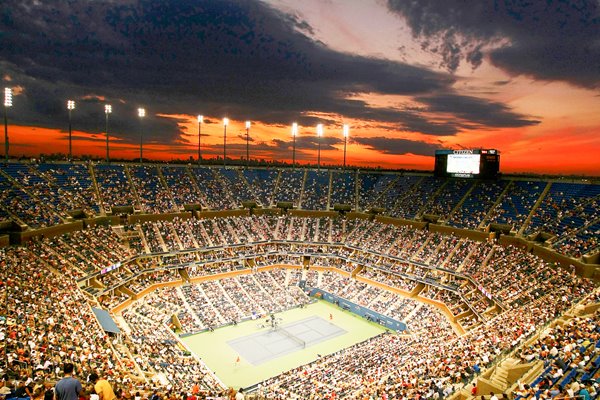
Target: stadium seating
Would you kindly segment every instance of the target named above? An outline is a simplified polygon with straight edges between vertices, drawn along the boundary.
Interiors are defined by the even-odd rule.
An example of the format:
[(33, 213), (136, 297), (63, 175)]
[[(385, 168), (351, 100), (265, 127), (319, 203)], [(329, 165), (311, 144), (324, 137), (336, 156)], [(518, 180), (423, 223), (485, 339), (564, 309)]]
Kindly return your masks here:
[[(322, 289), (391, 318), (407, 323), (405, 335), (384, 334), (263, 381), (259, 391), (267, 398), (355, 398), (404, 398), (444, 396), (459, 392), (483, 370), (515, 350), (524, 363), (538, 360), (549, 365), (529, 384), (538, 393), (575, 395), (578, 384), (590, 387), (600, 370), (598, 315), (556, 320), (578, 304), (584, 308), (599, 301), (594, 284), (519, 246), (499, 243), (484, 231), (490, 223), (509, 224), (516, 238), (537, 240), (543, 233), (546, 249), (581, 260), (598, 254), (600, 185), (592, 183), (506, 178), (493, 182), (435, 178), (429, 175), (334, 170), (213, 168), (193, 165), (186, 166), (61, 163), (52, 164), (4, 163), (0, 169), (0, 219), (13, 222), (8, 229), (33, 235), (34, 240), (0, 249), (0, 295), (8, 304), (0, 333), (7, 342), (0, 355), (2, 369), (14, 375), (52, 381), (58, 377), (58, 365), (67, 359), (75, 362), (84, 374), (95, 369), (129, 390), (159, 391), (166, 397), (200, 382), (204, 393), (218, 393), (225, 388), (203, 362), (180, 346), (177, 334), (192, 333), (303, 305), (310, 300), (297, 284)], [(345, 215), (284, 213), (274, 209), (256, 213), (179, 214), (189, 204), (216, 211), (238, 209), (247, 200), (267, 208), (285, 201), (308, 211), (325, 211), (337, 204), (348, 204), (356, 211), (380, 208), (385, 216), (415, 220), (389, 220), (369, 215)], [(90, 307), (112, 310), (122, 332), (119, 339), (102, 331)], [(430, 229), (422, 217), (433, 214), (447, 231)], [(79, 224), (61, 233), (38, 229), (75, 223)], [(526, 397), (529, 390), (524, 385), (515, 389), (516, 396)], [(552, 331), (537, 337), (543, 327), (552, 322)], [(477, 231), (475, 237), (452, 227)], [(145, 214), (176, 213), (170, 217)]]

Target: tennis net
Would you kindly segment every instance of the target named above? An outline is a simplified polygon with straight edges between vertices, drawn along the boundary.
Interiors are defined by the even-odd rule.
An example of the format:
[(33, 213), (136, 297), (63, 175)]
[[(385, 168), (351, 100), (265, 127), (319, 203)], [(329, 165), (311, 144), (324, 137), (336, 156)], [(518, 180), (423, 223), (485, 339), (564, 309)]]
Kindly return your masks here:
[(303, 340), (284, 329), (279, 327), (279, 328), (276, 329), (276, 331), (280, 332), (285, 336), (293, 340), (297, 343), (303, 348), (306, 348), (306, 342)]

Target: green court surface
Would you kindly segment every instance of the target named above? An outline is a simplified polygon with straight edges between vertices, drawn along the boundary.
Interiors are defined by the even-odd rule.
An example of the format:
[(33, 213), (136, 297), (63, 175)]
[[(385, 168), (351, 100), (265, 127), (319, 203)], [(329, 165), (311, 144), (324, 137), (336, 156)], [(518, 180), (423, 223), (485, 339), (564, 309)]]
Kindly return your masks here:
[(270, 328), (259, 328), (259, 324), (264, 323), (265, 319), (247, 321), (234, 326), (229, 326), (217, 329), (213, 332), (206, 332), (186, 337), (181, 339), (194, 353), (200, 357), (225, 385), (237, 388), (249, 386), (286, 371), (317, 359), (319, 355), (327, 355), (377, 335), (385, 331), (385, 327), (369, 322), (364, 319), (327, 302), (321, 300), (302, 309), (298, 308), (276, 314), (277, 318), (281, 318), (281, 326), (315, 316), (319, 317), (346, 331), (346, 333), (270, 360), (255, 366), (245, 359), (230, 346), (227, 342), (263, 331)]

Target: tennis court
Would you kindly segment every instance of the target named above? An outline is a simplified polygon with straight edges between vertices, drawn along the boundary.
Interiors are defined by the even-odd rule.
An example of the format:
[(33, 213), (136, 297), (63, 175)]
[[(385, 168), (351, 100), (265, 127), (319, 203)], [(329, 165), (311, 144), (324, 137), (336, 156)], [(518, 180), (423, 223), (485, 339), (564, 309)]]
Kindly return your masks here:
[(265, 362), (316, 344), (346, 333), (344, 329), (316, 315), (281, 326), (273, 328), (267, 327), (260, 332), (238, 338), (227, 342), (227, 344), (237, 351), (243, 358), (253, 365), (259, 365)]
[[(258, 321), (249, 321), (217, 329), (213, 332), (205, 332), (180, 339), (209, 366), (225, 384), (236, 388), (249, 386), (286, 371), (316, 360), (319, 356), (330, 354), (377, 335), (385, 331), (384, 327), (366, 320), (325, 301), (320, 301), (303, 308), (292, 309), (275, 315), (280, 320), (279, 327), (284, 328), (286, 333), (280, 333), (276, 340), (266, 340), (270, 328), (266, 327)], [(251, 342), (260, 337), (258, 348)], [(277, 341), (284, 342), (283, 336), (288, 343), (278, 345)], [(243, 345), (236, 347), (231, 344), (236, 342)], [(301, 341), (307, 344), (302, 346)]]

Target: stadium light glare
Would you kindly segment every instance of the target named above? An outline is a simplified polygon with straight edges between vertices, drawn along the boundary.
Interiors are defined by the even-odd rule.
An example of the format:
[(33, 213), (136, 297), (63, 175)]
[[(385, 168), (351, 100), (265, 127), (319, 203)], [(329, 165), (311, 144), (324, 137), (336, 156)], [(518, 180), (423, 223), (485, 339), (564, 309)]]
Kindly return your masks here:
[(105, 112), (106, 132), (106, 162), (108, 163), (110, 162), (109, 151), (109, 116), (112, 112), (112, 106), (108, 104), (107, 103), (104, 107)]
[(246, 130), (246, 166), (248, 169), (249, 163), (249, 132), (251, 125), (251, 121), (247, 120), (245, 124)]
[(4, 89), (4, 107), (12, 107), (12, 88), (8, 88), (8, 87)]
[(198, 128), (198, 139), (197, 160), (200, 165), (202, 161), (201, 152), (201, 126), (203, 122), (203, 115), (199, 115), (197, 116)]
[(144, 162), (143, 161), (143, 131), (142, 120), (145, 116), (147, 111), (143, 108), (138, 108), (138, 116), (140, 119), (140, 163)]
[(68, 146), (69, 144), (68, 153), (68, 161), (72, 160), (72, 112), (75, 108), (75, 101), (73, 100), (69, 100), (68, 99), (67, 104), (69, 123), (69, 141)]
[(226, 155), (227, 135), (227, 127), (229, 123), (229, 119), (227, 118), (223, 118), (224, 133), (224, 137), (223, 156), (223, 162), (224, 168), (226, 165)]
[(8, 161), (9, 155), (9, 144), (7, 114), (7, 109), (12, 106), (12, 88), (6, 87), (4, 90), (4, 117), (5, 139), (5, 160)]
[(292, 125), (293, 146), (293, 156), (292, 165), (295, 169), (295, 162), (296, 144), (296, 137), (298, 134), (298, 125), (295, 121)]

